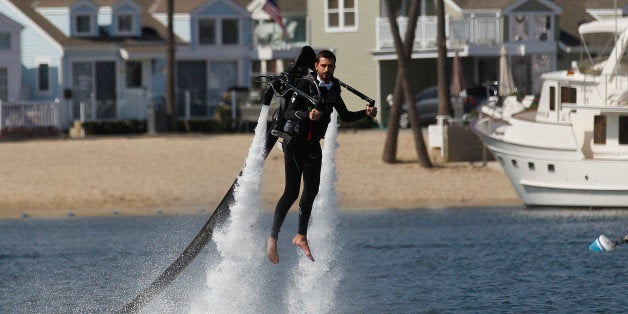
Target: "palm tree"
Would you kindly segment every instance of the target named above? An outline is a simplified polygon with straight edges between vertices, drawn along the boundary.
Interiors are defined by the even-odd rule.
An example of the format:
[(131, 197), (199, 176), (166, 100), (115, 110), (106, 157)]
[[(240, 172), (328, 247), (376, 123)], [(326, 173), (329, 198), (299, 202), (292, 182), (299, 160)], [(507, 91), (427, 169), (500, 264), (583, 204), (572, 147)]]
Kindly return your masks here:
[(419, 163), (423, 167), (428, 168), (432, 167), (423, 138), (416, 108), (413, 103), (414, 99), (410, 88), (409, 77), (407, 69), (409, 64), (413, 47), (415, 29), (420, 8), (419, 1), (413, 1), (410, 7), (410, 11), (408, 25), (405, 36), (405, 42), (402, 42), (399, 32), (396, 16), (397, 9), (395, 5), (398, 2), (391, 0), (387, 0), (386, 4), (388, 15), (397, 55), (397, 72), (396, 83), (394, 91), (393, 105), (391, 109), (386, 140), (383, 155), (383, 162), (392, 163), (396, 162), (396, 157), (399, 122), (402, 105), (404, 98), (407, 105)]
[(165, 104), (166, 102), (166, 111), (168, 118), (168, 127), (169, 131), (176, 131), (176, 118), (177, 116), (175, 108), (175, 99), (174, 91), (175, 93), (174, 83), (175, 43), (173, 27), (173, 22), (174, 0), (167, 0), (167, 7), (168, 32), (167, 43), (167, 64), (166, 87)]
[(445, 33), (444, 0), (437, 0), (437, 39), (438, 55), (437, 64), (438, 86), (438, 96), (439, 100), (438, 113), (441, 116), (453, 116), (451, 108), (450, 89), (450, 81), (448, 77), (447, 64), (447, 50)]

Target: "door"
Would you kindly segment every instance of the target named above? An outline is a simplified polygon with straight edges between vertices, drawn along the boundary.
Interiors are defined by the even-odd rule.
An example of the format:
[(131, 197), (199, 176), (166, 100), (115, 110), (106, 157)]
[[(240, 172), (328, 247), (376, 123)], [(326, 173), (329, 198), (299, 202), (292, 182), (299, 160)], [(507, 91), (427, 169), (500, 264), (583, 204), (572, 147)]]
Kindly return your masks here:
[[(177, 63), (177, 93), (176, 111), (178, 118), (186, 117), (186, 112), (192, 117), (205, 117), (208, 115), (207, 104), (207, 93), (206, 89), (207, 83), (207, 67), (205, 61), (181, 61)], [(189, 104), (189, 108), (185, 108)]]

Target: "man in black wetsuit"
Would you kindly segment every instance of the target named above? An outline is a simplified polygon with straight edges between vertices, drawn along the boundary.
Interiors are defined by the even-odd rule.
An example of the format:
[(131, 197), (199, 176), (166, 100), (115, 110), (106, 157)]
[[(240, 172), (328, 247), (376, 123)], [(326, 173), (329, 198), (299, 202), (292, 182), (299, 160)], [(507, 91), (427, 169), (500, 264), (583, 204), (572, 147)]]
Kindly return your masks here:
[(316, 56), (315, 71), (310, 78), (298, 80), (295, 87), (320, 100), (317, 107), (303, 97), (293, 93), (288, 102), (284, 115), (286, 122), (283, 131), (293, 137), (289, 141), (283, 141), (285, 171), (285, 189), (276, 206), (271, 234), (268, 240), (267, 255), (273, 265), (279, 262), (277, 243), (278, 236), (280, 229), (289, 210), (298, 197), (302, 178), (303, 180), (303, 190), (299, 204), (300, 211), (298, 232), (292, 241), (294, 245), (300, 248), (308, 258), (314, 261), (307, 240), (307, 230), (313, 203), (319, 189), (322, 157), (321, 148), (319, 141), (323, 138), (334, 107), (342, 120), (348, 122), (355, 121), (365, 117), (375, 117), (377, 113), (377, 108), (367, 106), (365, 110), (354, 112), (348, 110), (340, 95), (340, 85), (338, 80), (333, 77), (336, 60), (335, 54), (328, 50), (322, 50)]

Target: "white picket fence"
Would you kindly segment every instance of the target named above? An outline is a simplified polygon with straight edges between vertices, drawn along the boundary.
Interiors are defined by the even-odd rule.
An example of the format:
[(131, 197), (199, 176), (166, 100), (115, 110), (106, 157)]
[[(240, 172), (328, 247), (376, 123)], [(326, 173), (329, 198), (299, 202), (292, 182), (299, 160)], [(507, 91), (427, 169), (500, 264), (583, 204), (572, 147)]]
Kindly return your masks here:
[(8, 129), (31, 128), (54, 128), (61, 129), (61, 113), (60, 115), (61, 106), (61, 102), (8, 102), (0, 101), (0, 131)]

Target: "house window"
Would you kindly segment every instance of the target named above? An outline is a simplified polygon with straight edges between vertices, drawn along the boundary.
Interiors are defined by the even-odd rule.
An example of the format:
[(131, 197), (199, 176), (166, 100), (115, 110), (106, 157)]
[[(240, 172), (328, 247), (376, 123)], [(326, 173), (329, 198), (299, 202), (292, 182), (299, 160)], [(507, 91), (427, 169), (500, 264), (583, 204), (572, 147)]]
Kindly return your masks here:
[(576, 88), (566, 87), (561, 87), (561, 103), (576, 103)]
[(602, 116), (596, 115), (598, 116), (594, 116), (594, 144), (606, 144), (606, 116)]
[(215, 19), (203, 18), (205, 19), (199, 19), (198, 24), (199, 44), (206, 45), (212, 45), (216, 44), (216, 36), (215, 32), (216, 28), (215, 23)]
[(358, 0), (326, 0), (325, 4), (326, 30), (331, 31), (357, 31), (357, 4)]
[(511, 41), (527, 41), (529, 36), (529, 26), (526, 15), (515, 15), (511, 17)]
[(551, 17), (548, 15), (538, 15), (534, 17), (534, 40), (539, 41), (548, 41), (552, 39), (551, 22)]
[(142, 88), (142, 63), (139, 61), (128, 61), (126, 64), (126, 88)]
[(239, 40), (239, 19), (222, 19), (222, 44), (238, 44)]
[(0, 67), (0, 101), (4, 101), (8, 100), (8, 71), (6, 67), (2, 67), (1, 69)]
[(48, 91), (49, 89), (49, 65), (45, 63), (40, 63), (38, 69), (38, 90), (41, 91)]
[(10, 50), (11, 48), (11, 34), (9, 33), (0, 33), (0, 50)]
[(132, 33), (133, 31), (133, 16), (128, 14), (121, 14), (117, 16), (117, 32), (120, 33)]
[(75, 20), (76, 30), (77, 34), (87, 34), (91, 33), (91, 16), (87, 15), (76, 15)]
[(628, 116), (620, 116), (619, 119), (619, 144), (628, 144)]

